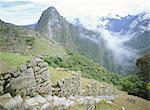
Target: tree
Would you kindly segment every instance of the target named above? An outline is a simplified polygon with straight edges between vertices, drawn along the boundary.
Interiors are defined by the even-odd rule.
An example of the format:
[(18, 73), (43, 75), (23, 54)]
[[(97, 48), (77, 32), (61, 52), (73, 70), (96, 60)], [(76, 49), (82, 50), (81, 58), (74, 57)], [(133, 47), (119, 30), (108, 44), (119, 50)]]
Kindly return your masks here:
[(150, 54), (147, 54), (142, 57), (138, 59), (136, 64), (140, 69), (142, 74), (146, 79), (150, 81)]

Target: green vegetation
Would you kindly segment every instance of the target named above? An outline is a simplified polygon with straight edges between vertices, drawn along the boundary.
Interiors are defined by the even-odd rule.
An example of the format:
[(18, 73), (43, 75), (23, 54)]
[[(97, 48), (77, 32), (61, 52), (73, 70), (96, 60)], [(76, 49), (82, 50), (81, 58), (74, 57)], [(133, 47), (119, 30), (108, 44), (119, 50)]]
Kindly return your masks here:
[(0, 52), (0, 73), (3, 72), (5, 72), (10, 69), (18, 67), (23, 63), (24, 63), (33, 57), (29, 56), (25, 56), (17, 54), (11, 53)]
[(81, 71), (82, 76), (90, 79), (94, 79), (100, 81), (112, 83), (118, 84), (117, 83), (116, 81), (120, 79), (120, 75), (114, 73), (110, 73), (104, 68), (100, 66), (100, 65), (85, 57), (67, 50), (68, 56), (64, 58), (56, 57), (47, 57), (46, 56), (45, 61), (48, 62), (49, 66), (56, 68), (57, 67), (66, 68), (70, 70), (79, 71)]
[(141, 76), (142, 76), (146, 79), (144, 80), (150, 81), (150, 76), (149, 78), (150, 74), (150, 54), (147, 54), (137, 60), (137, 65), (141, 71), (140, 72)]
[(35, 38), (34, 41), (34, 45), (33, 46), (29, 51), (29, 53), (35, 56), (36, 55), (42, 54), (43, 55), (47, 55), (55, 57), (64, 57), (66, 54), (65, 49), (60, 45), (56, 42), (52, 40), (49, 40), (45, 38)]
[[(90, 60), (83, 56), (73, 52), (67, 50), (68, 56), (64, 58), (56, 57), (46, 57), (45, 60), (46, 61), (48, 62), (49, 66), (56, 68), (57, 67), (68, 68), (66, 69), (77, 71), (81, 71), (82, 78), (83, 77), (90, 79), (94, 79), (101, 82), (104, 82), (113, 84), (118, 87), (118, 89), (125, 91), (132, 95), (141, 96), (139, 97), (147, 98), (146, 88), (146, 84), (143, 78), (137, 74), (133, 74), (124, 76), (119, 74), (113, 73), (108, 72), (105, 68), (102, 67), (98, 64)], [(88, 80), (85, 80), (85, 82), (88, 82)]]
[(142, 78), (135, 74), (131, 75), (129, 75), (123, 78), (121, 82), (122, 90), (125, 91), (126, 91), (130, 94), (146, 98), (147, 97), (146, 90), (146, 82), (144, 82), (144, 80)]
[(34, 44), (35, 38), (31, 37), (27, 37), (26, 40), (26, 44), (30, 46), (33, 46)]
[(44, 35), (40, 33), (30, 29), (18, 26), (13, 25), (8, 23), (7, 24), (3, 22), (0, 21), (0, 50), (3, 52), (8, 52), (17, 53), (25, 55), (31, 55), (35, 56), (40, 54), (44, 55), (55, 56), (62, 57), (66, 55), (65, 49), (58, 43), (55, 41), (51, 39), (49, 39)]
[(84, 105), (76, 105), (71, 107), (67, 110), (87, 110), (87, 107)]

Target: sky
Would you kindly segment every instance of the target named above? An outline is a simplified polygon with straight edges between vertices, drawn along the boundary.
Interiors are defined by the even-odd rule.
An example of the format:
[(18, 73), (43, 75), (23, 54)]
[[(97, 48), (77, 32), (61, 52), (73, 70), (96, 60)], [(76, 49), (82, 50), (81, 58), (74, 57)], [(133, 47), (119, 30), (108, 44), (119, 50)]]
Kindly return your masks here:
[(18, 25), (24, 25), (36, 23), (39, 19), (43, 11), (46, 9), (50, 6), (54, 6), (62, 16), (67, 17), (73, 18), (82, 17), (89, 17), (96, 18), (104, 16), (116, 14), (116, 15), (125, 16), (129, 14), (133, 15), (144, 11), (150, 11), (150, 0), (0, 0), (0, 19), (6, 22), (12, 23)]

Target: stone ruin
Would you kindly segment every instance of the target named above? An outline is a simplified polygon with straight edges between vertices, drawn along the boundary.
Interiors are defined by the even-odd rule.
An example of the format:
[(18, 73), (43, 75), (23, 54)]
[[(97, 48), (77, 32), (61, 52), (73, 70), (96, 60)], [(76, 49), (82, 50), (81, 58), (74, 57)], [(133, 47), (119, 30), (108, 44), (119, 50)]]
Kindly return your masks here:
[[(87, 110), (94, 110), (94, 104), (100, 102), (101, 100), (105, 100), (110, 102), (114, 97), (113, 98), (114, 91), (111, 91), (112, 88), (102, 87), (97, 82), (93, 82), (88, 85), (87, 90), (88, 94), (83, 94), (83, 90), (81, 82), (81, 75), (78, 73), (70, 71), (72, 75), (66, 78), (64, 78), (52, 84), (50, 80), (50, 75), (49, 68), (47, 63), (43, 61), (41, 57), (36, 57), (38, 58), (34, 58), (30, 61), (29, 61), (25, 64), (20, 65), (19, 69), (14, 69), (6, 73), (0, 75), (0, 110), (51, 110), (55, 109), (62, 110), (67, 110), (68, 108), (77, 104), (78, 105), (82, 104), (87, 106)], [(103, 97), (105, 96), (100, 97), (100, 95), (110, 95), (107, 97)], [(106, 86), (108, 85), (104, 85), (102, 86)]]
[(72, 76), (65, 78), (62, 79), (54, 83), (52, 86), (53, 90), (52, 88), (52, 94), (60, 97), (65, 97), (74, 96), (78, 95), (76, 96), (81, 96), (82, 94), (82, 90), (81, 79), (81, 75), (77, 73), (73, 72), (72, 71)]
[(30, 96), (43, 95), (47, 95), (47, 94), (51, 95), (52, 93), (51, 83), (49, 79), (49, 76), (50, 74), (48, 70), (48, 64), (45, 62), (40, 58), (35, 58), (30, 61), (29, 60), (26, 64), (22, 64), (18, 69), (14, 69), (6, 73), (0, 75), (0, 93), (1, 95), (6, 93), (10, 93), (13, 96), (17, 95), (21, 95), (23, 97)]
[(91, 81), (87, 86), (86, 90), (85, 91), (85, 95), (88, 96), (103, 96), (107, 95), (108, 96), (112, 95), (116, 95), (120, 92), (117, 90), (118, 89), (113, 86), (109, 84), (103, 82), (99, 82), (94, 80), (95, 81)]

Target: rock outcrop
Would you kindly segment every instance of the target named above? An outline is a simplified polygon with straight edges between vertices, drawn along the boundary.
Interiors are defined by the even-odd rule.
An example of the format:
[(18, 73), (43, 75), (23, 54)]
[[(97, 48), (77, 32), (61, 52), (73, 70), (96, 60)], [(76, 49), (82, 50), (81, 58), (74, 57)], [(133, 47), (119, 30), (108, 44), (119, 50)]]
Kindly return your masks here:
[(13, 96), (18, 95), (20, 95), (24, 97), (29, 96), (34, 96), (39, 95), (37, 94), (44, 95), (48, 94), (50, 95), (52, 94), (51, 83), (49, 79), (49, 76), (50, 74), (48, 70), (48, 64), (41, 59), (43, 58), (37, 57), (39, 58), (35, 58), (25, 64), (22, 64), (17, 70), (15, 69), (10, 71), (6, 73), (1, 74), (0, 77), (0, 94), (9, 93)]

